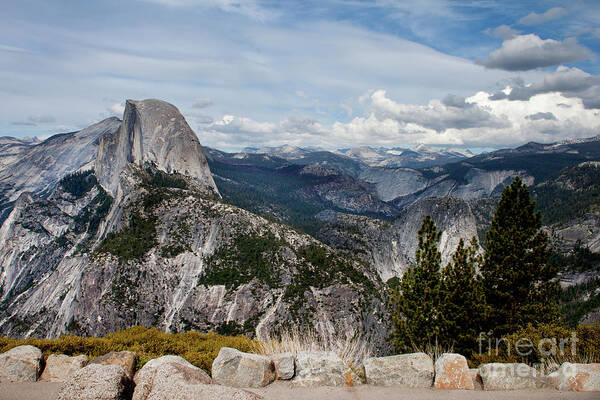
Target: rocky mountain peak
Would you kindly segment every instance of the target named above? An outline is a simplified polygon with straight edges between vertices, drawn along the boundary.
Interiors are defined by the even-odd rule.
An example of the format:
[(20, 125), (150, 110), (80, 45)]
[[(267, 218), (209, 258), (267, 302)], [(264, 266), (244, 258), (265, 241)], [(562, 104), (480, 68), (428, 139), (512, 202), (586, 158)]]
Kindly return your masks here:
[(213, 191), (219, 193), (213, 180), (201, 145), (197, 137), (177, 108), (169, 103), (155, 99), (149, 99), (140, 101), (127, 100), (122, 123), (120, 128), (113, 134), (102, 136), (95, 165), (95, 169), (98, 181), (115, 196), (120, 183), (120, 174), (129, 163), (135, 163), (141, 165), (147, 162), (154, 164), (158, 169), (168, 173), (177, 172), (196, 179), (198, 183)]

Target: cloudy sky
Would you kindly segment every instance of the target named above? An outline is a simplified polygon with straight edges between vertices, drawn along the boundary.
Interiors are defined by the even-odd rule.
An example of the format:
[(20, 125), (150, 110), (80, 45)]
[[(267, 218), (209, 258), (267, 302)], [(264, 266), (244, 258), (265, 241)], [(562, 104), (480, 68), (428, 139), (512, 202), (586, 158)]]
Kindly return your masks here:
[(247, 146), (290, 144), (336, 148), (361, 145), (406, 147), (421, 143), (433, 146), (487, 149), (518, 145), (530, 141), (547, 142), (600, 135), (600, 3), (596, 0), (545, 1), (511, 0), (264, 0), (107, 0), (103, 1), (41, 0), (4, 0), (0, 17), (0, 136), (41, 136), (78, 129), (113, 115), (121, 117), (125, 99), (161, 98), (179, 107), (203, 144), (233, 151)]

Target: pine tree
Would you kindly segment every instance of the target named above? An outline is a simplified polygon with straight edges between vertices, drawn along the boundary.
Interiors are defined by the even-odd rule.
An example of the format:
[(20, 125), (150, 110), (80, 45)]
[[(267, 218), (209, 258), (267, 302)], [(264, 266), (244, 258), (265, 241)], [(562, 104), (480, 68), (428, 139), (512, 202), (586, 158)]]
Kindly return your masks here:
[(422, 348), (428, 344), (435, 343), (440, 333), (441, 317), (439, 312), (440, 296), (440, 279), (441, 255), (438, 249), (438, 243), (442, 234), (437, 229), (431, 217), (427, 214), (418, 233), (418, 248), (416, 252), (416, 263), (405, 272), (400, 283), (393, 296), (395, 308), (393, 318), (395, 330), (393, 343), (398, 352), (410, 351), (415, 347)]
[(446, 348), (453, 347), (454, 351), (467, 355), (477, 347), (477, 339), (484, 326), (488, 313), (488, 308), (486, 304), (483, 286), (478, 270), (482, 262), (482, 256), (478, 254), (479, 245), (475, 237), (467, 248), (461, 238), (450, 263), (442, 270), (441, 293), (441, 304), (440, 308), (444, 318), (441, 335), (440, 344)]
[(487, 303), (492, 307), (487, 327), (497, 335), (501, 335), (512, 332), (531, 323), (535, 325), (556, 321), (559, 315), (557, 301), (558, 283), (552, 280), (558, 271), (548, 263), (549, 252), (547, 234), (541, 230), (541, 214), (535, 211), (535, 203), (531, 198), (528, 190), (518, 176), (510, 186), (504, 188), (489, 230), (486, 234), (486, 249), (484, 262), (481, 270)]

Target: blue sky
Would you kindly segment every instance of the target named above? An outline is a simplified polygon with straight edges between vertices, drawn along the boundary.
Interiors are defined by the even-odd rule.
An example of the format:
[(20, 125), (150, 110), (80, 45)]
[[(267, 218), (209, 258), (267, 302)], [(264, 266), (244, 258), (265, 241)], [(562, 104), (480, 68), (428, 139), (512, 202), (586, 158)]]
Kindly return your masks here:
[(257, 145), (297, 144), (335, 148), (359, 145), (410, 146), (421, 143), (439, 147), (494, 148), (517, 145), (531, 140), (546, 142), (600, 134), (600, 1), (457, 1), (437, 0), (407, 1), (377, 0), (266, 1), (250, 0), (12, 1), (4, 1), (0, 18), (0, 135), (44, 137), (53, 133), (76, 130), (112, 115), (120, 116), (125, 99), (159, 98), (177, 105), (205, 145), (231, 150)]

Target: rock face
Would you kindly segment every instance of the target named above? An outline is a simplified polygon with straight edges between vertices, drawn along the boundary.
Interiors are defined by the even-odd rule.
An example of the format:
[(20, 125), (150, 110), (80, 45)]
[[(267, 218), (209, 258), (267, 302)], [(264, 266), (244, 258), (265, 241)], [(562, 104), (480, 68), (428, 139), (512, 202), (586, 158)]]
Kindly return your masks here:
[(244, 353), (232, 348), (222, 347), (212, 365), (212, 375), (216, 383), (227, 386), (240, 388), (249, 387), (262, 387), (267, 385), (275, 380), (275, 368), (272, 361), (269, 357), (252, 354)]
[(293, 378), (295, 373), (295, 356), (291, 353), (281, 353), (283, 354), (278, 354), (271, 357), (274, 364), (275, 369), (276, 373), (276, 378), (282, 380), (288, 380)]
[(365, 372), (367, 384), (371, 384), (379, 386), (390, 386), (408, 388), (429, 388), (433, 385), (434, 371), (434, 365), (432, 360), (426, 353), (414, 353), (385, 357), (369, 358), (364, 361)]
[(37, 380), (41, 370), (42, 354), (40, 350), (33, 346), (25, 345), (27, 346), (19, 346), (0, 354), (0, 383), (15, 382), (34, 382)]
[(186, 360), (178, 356), (169, 355), (151, 360), (147, 363), (136, 373), (134, 381), (136, 386), (133, 396), (133, 400), (145, 400), (162, 395), (173, 400), (179, 398), (177, 392), (173, 392), (173, 388), (180, 386), (207, 385), (212, 384), (212, 380), (208, 374), (199, 368), (195, 367)]
[(548, 376), (548, 381), (557, 389), (563, 391), (574, 391), (585, 392), (600, 391), (600, 363), (590, 364), (585, 364), (563, 363), (559, 369)]
[(460, 239), (464, 239), (468, 243), (473, 236), (477, 236), (478, 223), (471, 206), (468, 201), (452, 198), (433, 198), (419, 201), (404, 210), (400, 216), (392, 224), (364, 216), (353, 215), (330, 211), (321, 212), (316, 216), (322, 221), (326, 223), (325, 227), (320, 231), (318, 237), (333, 247), (350, 248), (376, 269), (380, 277), (384, 281), (396, 276), (400, 278), (414, 261), (415, 252), (418, 246), (418, 232), (426, 215), (431, 215), (438, 229), (443, 231), (439, 245), (439, 249), (442, 254), (442, 264), (445, 265), (451, 258)]
[(113, 365), (121, 366), (126, 372), (129, 378), (132, 379), (133, 378), (138, 357), (136, 353), (131, 351), (121, 351), (119, 352), (110, 352), (104, 355), (95, 358), (90, 361), (90, 364)]
[(344, 363), (340, 357), (332, 352), (316, 352), (302, 351), (297, 354), (296, 361), (296, 375), (292, 381), (295, 386), (353, 386), (360, 383), (359, 379)]
[(175, 171), (195, 179), (206, 188), (218, 193), (211, 174), (202, 148), (195, 134), (175, 106), (159, 100), (151, 99), (140, 101), (127, 100), (122, 124), (118, 131), (101, 137), (98, 154), (95, 163), (95, 169), (99, 182), (116, 197), (120, 183), (120, 174), (130, 162), (141, 166), (147, 162), (153, 164), (160, 170), (170, 173)]
[(445, 353), (435, 361), (435, 378), (434, 387), (437, 389), (448, 389), (453, 390), (457, 389), (470, 390), (474, 390), (474, 384), (473, 379), (470, 373), (467, 361), (465, 357), (459, 354)]
[[(92, 162), (97, 170), (84, 176), (69, 176), (49, 193), (21, 193), (0, 229), (0, 335), (54, 337), (64, 334), (101, 335), (135, 325), (153, 326), (168, 330), (215, 330), (226, 324), (246, 333), (264, 337), (292, 321), (304, 321), (322, 333), (358, 331), (378, 348), (385, 347), (389, 326), (382, 290), (383, 284), (369, 266), (337, 252), (311, 237), (221, 201), (215, 191), (199, 142), (175, 107), (155, 100), (129, 103), (121, 128), (104, 133), (95, 147), (99, 156)], [(308, 258), (313, 250), (321, 251), (339, 261), (325, 266)], [(264, 248), (259, 265), (248, 261), (253, 255), (243, 250)], [(348, 275), (338, 268), (342, 260)]]
[(510, 390), (535, 389), (541, 382), (538, 372), (533, 368), (521, 363), (492, 363), (485, 364), (479, 368), (479, 374), (482, 379), (484, 390), (488, 391), (501, 390)]
[(131, 396), (132, 388), (132, 384), (123, 368), (116, 365), (109, 365), (91, 364), (79, 370), (67, 381), (62, 384), (58, 392), (57, 400), (87, 399), (101, 400), (122, 400)]
[(40, 376), (40, 381), (53, 382), (65, 382), (77, 371), (87, 365), (88, 361), (88, 356), (82, 355), (72, 357), (62, 354), (51, 354), (46, 361), (46, 364), (41, 377)]
[(10, 149), (3, 146), (0, 156), (0, 224), (3, 222), (13, 204), (21, 194), (26, 192), (37, 193), (50, 193), (63, 176), (81, 169), (92, 169), (98, 149), (98, 142), (102, 136), (117, 131), (121, 123), (119, 119), (112, 117), (90, 126), (80, 131), (55, 135), (42, 142), (21, 143), (17, 145), (12, 145)]

